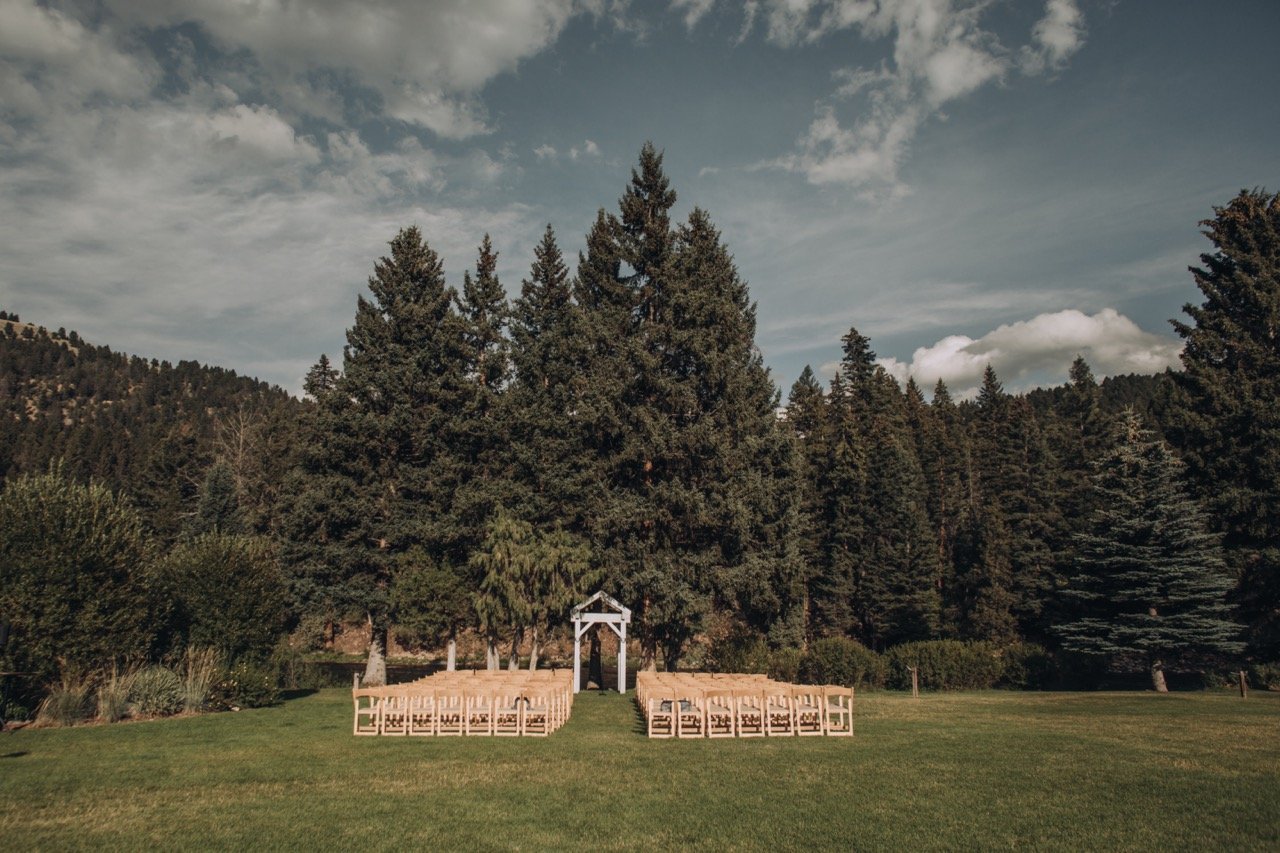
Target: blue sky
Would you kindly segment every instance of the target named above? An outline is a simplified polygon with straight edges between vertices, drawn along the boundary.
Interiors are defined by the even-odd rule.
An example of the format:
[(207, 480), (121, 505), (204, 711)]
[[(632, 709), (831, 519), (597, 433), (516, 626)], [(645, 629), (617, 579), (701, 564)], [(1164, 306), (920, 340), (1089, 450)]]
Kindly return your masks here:
[(1280, 74), (1280, 4), (1074, 0), (671, 0), (467, 0), (290, 3), (283, 0), (109, 0), (44, 4), (0, 0), (0, 307), (125, 351), (174, 360), (193, 357), (295, 389), (321, 351), (337, 357), (373, 263), (400, 226), (419, 224), (458, 285), (485, 231), (493, 235), (507, 292), (515, 294), (547, 222), (572, 256), (599, 207), (613, 209), (645, 139), (663, 148), (682, 217), (696, 204), (710, 210), (758, 303), (758, 343), (784, 394), (805, 363), (830, 376), (843, 332), (856, 325), (896, 375), (968, 390), (991, 362), (1012, 389), (1063, 381), (1071, 358), (1083, 353), (1099, 376), (1175, 365), (1178, 346), (1167, 321), (1199, 296), (1186, 269), (1208, 245), (1196, 225), (1242, 188), (1280, 189), (1280, 104), (1273, 91)]

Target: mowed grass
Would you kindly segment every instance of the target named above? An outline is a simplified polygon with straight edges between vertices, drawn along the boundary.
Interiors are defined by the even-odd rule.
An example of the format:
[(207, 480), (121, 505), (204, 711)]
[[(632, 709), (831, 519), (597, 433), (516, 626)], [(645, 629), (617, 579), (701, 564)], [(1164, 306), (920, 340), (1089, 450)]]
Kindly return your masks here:
[(1228, 694), (1023, 694), (998, 692), (910, 696), (880, 692), (857, 697), (855, 737), (648, 741), (630, 696), (581, 694), (568, 724), (548, 739), (352, 737), (349, 690), (326, 690), (268, 709), (109, 726), (21, 731), (0, 735), (0, 838), (5, 849), (141, 848), (304, 849), (627, 849), (647, 847), (721, 849), (1279, 849), (1280, 845), (1280, 694), (1253, 693), (1247, 701)]

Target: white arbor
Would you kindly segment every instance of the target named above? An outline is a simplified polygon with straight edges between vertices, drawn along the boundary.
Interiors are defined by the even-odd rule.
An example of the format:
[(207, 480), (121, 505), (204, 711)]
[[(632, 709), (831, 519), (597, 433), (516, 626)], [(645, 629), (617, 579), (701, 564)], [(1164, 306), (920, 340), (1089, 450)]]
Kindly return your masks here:
[(575, 639), (573, 689), (575, 693), (580, 692), (580, 673), (581, 663), (580, 644), (582, 636), (595, 624), (605, 624), (619, 637), (618, 669), (618, 693), (626, 693), (626, 638), (627, 626), (631, 620), (631, 611), (616, 600), (602, 591), (597, 591), (588, 599), (572, 608), (571, 614), (574, 624)]

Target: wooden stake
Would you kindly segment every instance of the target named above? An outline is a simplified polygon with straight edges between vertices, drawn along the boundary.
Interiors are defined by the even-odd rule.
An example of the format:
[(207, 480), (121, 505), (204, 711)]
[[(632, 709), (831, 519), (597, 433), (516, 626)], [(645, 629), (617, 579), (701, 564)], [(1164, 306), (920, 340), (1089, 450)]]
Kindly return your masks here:
[(1247, 698), (1248, 691), (1246, 673), (1244, 670), (1238, 672), (1239, 678), (1239, 687), (1241, 698)]
[(912, 677), (912, 692), (913, 698), (919, 698), (918, 675), (918, 667), (909, 667)]

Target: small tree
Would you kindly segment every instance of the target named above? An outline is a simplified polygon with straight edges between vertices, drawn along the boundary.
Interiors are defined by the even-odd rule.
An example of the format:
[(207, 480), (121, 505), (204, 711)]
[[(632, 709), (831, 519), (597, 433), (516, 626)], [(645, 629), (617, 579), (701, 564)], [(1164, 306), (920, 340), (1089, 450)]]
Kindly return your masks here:
[(149, 588), (144, 570), (150, 560), (139, 515), (126, 503), (100, 484), (81, 485), (68, 480), (60, 464), (39, 476), (25, 476), (9, 482), (0, 496), (0, 621), (11, 626), (1, 665), (5, 669), (33, 673), (37, 683), (54, 679), (60, 669), (85, 671), (109, 666), (112, 662), (143, 658), (150, 652), (161, 607)]
[(1223, 566), (1218, 538), (1208, 532), (1204, 513), (1189, 495), (1182, 481), (1183, 467), (1163, 442), (1154, 439), (1131, 409), (1119, 418), (1112, 448), (1100, 457), (1092, 480), (1096, 501), (1089, 528), (1076, 537), (1075, 572), (1064, 594), (1076, 607), (1076, 618), (1055, 629), (1065, 649), (1109, 661), (1125, 654), (1145, 657), (1156, 691), (1165, 692), (1164, 663), (1175, 656), (1198, 652), (1236, 653), (1242, 650), (1238, 626), (1230, 619), (1226, 596), (1232, 584)]

